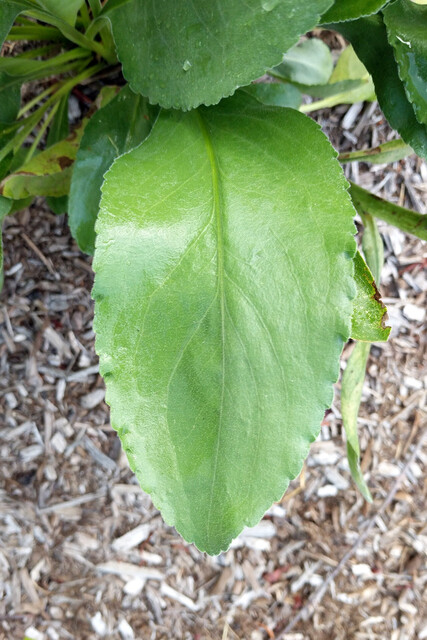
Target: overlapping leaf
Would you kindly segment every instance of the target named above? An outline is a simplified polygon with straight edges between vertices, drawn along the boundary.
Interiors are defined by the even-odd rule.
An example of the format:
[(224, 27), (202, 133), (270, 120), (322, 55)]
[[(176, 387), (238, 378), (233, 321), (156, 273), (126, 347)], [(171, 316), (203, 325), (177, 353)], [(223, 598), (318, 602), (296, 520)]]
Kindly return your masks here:
[(389, 0), (335, 0), (334, 4), (322, 17), (322, 22), (324, 23), (354, 20), (361, 17), (365, 17), (377, 13)]
[(93, 116), (88, 124), (79, 148), (74, 168), (70, 191), (69, 206), (69, 222), (72, 233), (82, 250), (93, 254), (95, 242), (95, 232), (94, 228), (99, 208), (103, 178), (115, 158), (137, 146), (143, 141), (150, 131), (157, 114), (157, 108), (149, 106), (147, 100), (133, 93), (129, 87), (125, 87), (115, 98)]
[(122, 63), (124, 75), (134, 90), (150, 98), (151, 102), (170, 108), (190, 109), (200, 104), (216, 104), (221, 98), (232, 94), (238, 86), (244, 86), (263, 74), (267, 69), (280, 63), (284, 52), (296, 43), (299, 36), (317, 24), (320, 16), (331, 4), (332, 0), (239, 0), (219, 3), (208, 0), (200, 0), (196, 3), (191, 0), (152, 2), (144, 0), (130, 0), (107, 14), (111, 20), (119, 58)]
[(388, 5), (384, 11), (384, 20), (387, 27), (388, 39), (393, 48), (399, 71), (399, 75), (404, 84), (408, 98), (413, 105), (418, 120), (422, 123), (427, 124), (427, 5), (418, 5), (409, 0), (399, 0)]
[(334, 151), (315, 123), (293, 109), (266, 108), (243, 93), (214, 107), (186, 113), (162, 112), (152, 133), (140, 147), (118, 159), (106, 176), (98, 221), (95, 258), (96, 344), (114, 426), (121, 438), (132, 468), (166, 519), (199, 548), (214, 554), (227, 547), (245, 525), (254, 525), (273, 501), (280, 498), (288, 483), (299, 472), (310, 442), (316, 437), (325, 408), (330, 404), (343, 342), (349, 337), (353, 295), (354, 213)]
[(352, 326), (351, 337), (356, 340), (368, 342), (387, 341), (391, 328), (386, 326), (386, 309), (382, 302), (372, 274), (358, 251), (354, 259), (355, 265), (355, 280), (357, 288), (356, 295), (353, 302), (354, 306), (352, 320)]
[(332, 26), (342, 33), (352, 44), (357, 54), (373, 77), (377, 97), (383, 111), (391, 126), (398, 131), (405, 142), (412, 147), (418, 155), (427, 158), (427, 126), (417, 119), (413, 106), (408, 100), (403, 83), (400, 79), (392, 48), (388, 41), (386, 28), (381, 16), (373, 16), (350, 22), (342, 22)]

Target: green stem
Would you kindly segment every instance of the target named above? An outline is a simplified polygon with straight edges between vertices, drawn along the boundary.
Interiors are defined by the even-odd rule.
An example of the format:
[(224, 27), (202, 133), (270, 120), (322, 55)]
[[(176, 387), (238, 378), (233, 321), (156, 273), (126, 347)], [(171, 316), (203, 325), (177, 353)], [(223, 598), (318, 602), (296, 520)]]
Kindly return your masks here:
[(0, 151), (0, 161), (8, 155), (11, 151), (20, 147), (34, 128), (41, 120), (48, 109), (62, 98), (62, 96), (71, 91), (74, 87), (90, 77), (93, 76), (105, 67), (105, 63), (100, 63), (86, 69), (76, 76), (67, 81), (42, 105), (30, 116), (22, 123), (18, 122), (13, 125), (13, 128), (22, 124), (22, 128), (13, 139), (8, 142)]
[(18, 113), (18, 118), (20, 118), (26, 113), (31, 110), (34, 106), (43, 100), (50, 94), (55, 92), (59, 85), (58, 83), (52, 85), (36, 96), (22, 107)]
[(102, 10), (102, 6), (100, 0), (89, 0), (89, 4), (92, 12), (93, 18), (96, 18)]
[(398, 161), (414, 153), (413, 149), (401, 139), (390, 141), (376, 147), (363, 150), (342, 153), (338, 156), (338, 160), (342, 163), (358, 161), (375, 164), (383, 164)]
[(58, 29), (51, 27), (47, 27), (31, 23), (34, 27), (26, 27), (28, 26), (20, 27), (18, 26), (12, 27), (7, 37), (7, 40), (12, 41), (18, 41), (22, 40), (33, 41), (64, 41), (65, 39), (62, 33)]
[(30, 161), (34, 154), (42, 138), (50, 123), (54, 117), (59, 107), (59, 101), (53, 107), (45, 119), (40, 128), (38, 133), (35, 138), (28, 152), (25, 157), (25, 160), (23, 161), (23, 165)]
[(84, 2), (81, 8), (79, 14), (80, 12), (81, 21), (85, 30), (87, 29), (91, 22), (91, 20), (86, 2)]
[(108, 60), (108, 53), (102, 44), (90, 39), (69, 24), (53, 15), (41, 11), (33, 10), (25, 13), (27, 15), (50, 25), (57, 27), (67, 39), (83, 48), (93, 51), (102, 57)]
[(413, 234), (423, 240), (427, 240), (427, 215), (418, 213), (387, 201), (363, 189), (354, 183), (350, 183), (350, 189), (349, 191), (356, 209), (361, 214), (370, 214), (375, 217), (381, 219), (405, 232)]

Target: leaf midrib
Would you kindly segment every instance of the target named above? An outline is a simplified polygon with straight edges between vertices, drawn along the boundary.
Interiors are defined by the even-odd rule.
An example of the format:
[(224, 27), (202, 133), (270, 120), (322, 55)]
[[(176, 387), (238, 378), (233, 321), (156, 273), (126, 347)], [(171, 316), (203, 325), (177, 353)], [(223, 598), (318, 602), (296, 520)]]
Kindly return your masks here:
[(225, 317), (226, 309), (224, 279), (224, 247), (223, 224), (221, 213), (220, 180), (218, 164), (211, 137), (205, 122), (201, 114), (200, 110), (196, 110), (196, 117), (204, 139), (206, 151), (211, 169), (212, 177), (213, 211), (216, 223), (217, 247), (218, 300), (220, 304), (221, 326), (222, 360), (222, 375), (221, 394), (219, 412), (219, 420), (216, 441), (216, 447), (209, 504), (207, 519), (207, 533), (208, 543), (210, 544), (211, 535), (210, 526), (215, 485), (218, 466), (222, 425), (224, 399), (225, 385)]

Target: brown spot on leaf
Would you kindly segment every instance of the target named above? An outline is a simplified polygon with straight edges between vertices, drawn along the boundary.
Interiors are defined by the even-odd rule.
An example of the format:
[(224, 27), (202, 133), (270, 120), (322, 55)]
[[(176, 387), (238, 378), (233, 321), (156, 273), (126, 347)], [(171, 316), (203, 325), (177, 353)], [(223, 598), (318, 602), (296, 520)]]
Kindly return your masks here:
[(58, 158), (58, 163), (62, 171), (63, 170), (73, 164), (73, 160), (66, 156), (62, 156)]

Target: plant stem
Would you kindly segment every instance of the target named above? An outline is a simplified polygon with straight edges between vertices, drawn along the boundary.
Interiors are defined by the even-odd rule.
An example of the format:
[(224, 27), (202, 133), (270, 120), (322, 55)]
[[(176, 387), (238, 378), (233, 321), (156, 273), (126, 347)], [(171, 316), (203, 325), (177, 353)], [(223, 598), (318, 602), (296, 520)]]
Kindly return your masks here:
[(53, 107), (45, 119), (41, 126), (39, 131), (34, 140), (28, 152), (25, 157), (23, 164), (24, 166), (32, 158), (44, 134), (50, 123), (54, 117), (57, 111), (59, 106), (59, 101)]
[(338, 156), (338, 160), (342, 163), (361, 161), (376, 164), (383, 164), (400, 160), (414, 153), (413, 149), (401, 139), (397, 139), (385, 143), (376, 147), (363, 150), (342, 153)]
[(100, 0), (88, 0), (92, 12), (93, 18), (96, 18), (99, 14), (102, 9), (102, 6)]
[(356, 209), (359, 213), (364, 214), (368, 213), (377, 218), (381, 219), (405, 232), (410, 233), (424, 240), (427, 240), (427, 215), (418, 213), (387, 201), (363, 189), (354, 183), (350, 183), (350, 189), (349, 191)]

